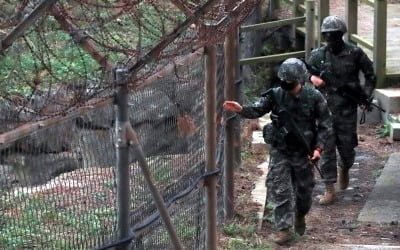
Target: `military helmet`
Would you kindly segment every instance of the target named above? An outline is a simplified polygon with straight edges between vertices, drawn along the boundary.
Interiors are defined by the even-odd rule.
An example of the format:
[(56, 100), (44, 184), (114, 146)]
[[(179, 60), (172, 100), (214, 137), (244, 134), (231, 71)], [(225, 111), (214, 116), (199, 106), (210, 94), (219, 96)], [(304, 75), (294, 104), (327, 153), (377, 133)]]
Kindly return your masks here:
[(279, 68), (278, 73), (279, 74), (277, 74), (281, 81), (286, 82), (297, 82), (304, 83), (305, 79), (306, 67), (304, 63), (299, 59), (295, 58), (289, 58), (284, 61)]
[(328, 16), (324, 18), (321, 27), (321, 33), (328, 32), (340, 31), (344, 33), (343, 34), (347, 32), (347, 27), (344, 21), (338, 16), (334, 15), (335, 16)]

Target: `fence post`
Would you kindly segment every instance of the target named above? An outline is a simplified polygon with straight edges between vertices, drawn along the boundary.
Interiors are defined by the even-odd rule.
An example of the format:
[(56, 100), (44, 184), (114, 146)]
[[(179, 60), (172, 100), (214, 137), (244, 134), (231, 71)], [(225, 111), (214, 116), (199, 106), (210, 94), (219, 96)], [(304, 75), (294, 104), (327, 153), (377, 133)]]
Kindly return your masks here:
[[(206, 50), (205, 69), (206, 67), (205, 86), (205, 110), (206, 128), (205, 132), (206, 136), (206, 173), (214, 172), (216, 169), (216, 95), (217, 76), (216, 46), (207, 46)], [(207, 178), (205, 183), (206, 193), (206, 249), (217, 250), (217, 212), (217, 195), (216, 191), (217, 183), (217, 176), (213, 175), (208, 177)]]
[(347, 28), (348, 30), (346, 34), (345, 35), (345, 41), (348, 42), (352, 42), (351, 39), (351, 35), (353, 34), (357, 34), (358, 32), (358, 23), (357, 25), (358, 19), (358, 1), (356, 0), (346, 0), (345, 3), (345, 20), (347, 24)]
[(270, 0), (269, 2), (268, 17), (273, 20), (275, 20), (276, 17), (275, 12), (276, 10), (280, 8), (280, 1), (278, 0)]
[[(235, 97), (238, 102), (242, 103), (244, 98), (243, 93), (242, 69), (239, 61), (241, 56), (240, 35), (240, 28), (238, 27), (233, 33), (234, 45), (233, 45), (235, 53), (233, 56), (233, 60), (232, 65), (235, 69), (234, 74), (235, 72), (234, 79), (234, 85)], [(234, 137), (234, 145), (235, 165), (235, 169), (240, 168), (242, 162), (241, 155), (241, 121), (239, 117), (235, 116), (232, 122)]]
[[(231, 119), (226, 120), (225, 126), (226, 136), (224, 142), (225, 142), (224, 149), (224, 213), (225, 219), (231, 219), (234, 214), (234, 170), (236, 166), (235, 148), (237, 143), (235, 140), (235, 133), (240, 133), (240, 131), (235, 131), (235, 124), (237, 119), (236, 117)], [(235, 82), (236, 71), (237, 71), (235, 63), (237, 53), (236, 32), (231, 32), (226, 35), (224, 47), (225, 63), (225, 100), (237, 100), (237, 96)]]
[[(293, 0), (292, 11), (292, 13), (293, 17), (297, 17), (304, 16), (304, 14), (299, 8), (301, 4), (304, 4), (304, 0)], [(297, 32), (296, 30), (299, 25), (295, 24), (293, 24), (292, 27), (291, 37), (292, 41), (292, 47), (297, 49), (299, 46), (299, 44)]]
[(306, 29), (307, 31), (305, 35), (305, 57), (306, 61), (310, 57), (311, 51), (314, 47), (315, 43), (315, 34), (314, 30), (315, 24), (314, 20), (315, 16), (315, 4), (314, 0), (307, 0), (306, 3)]
[[(116, 170), (117, 192), (117, 230), (119, 239), (123, 239), (129, 236), (130, 232), (129, 225), (130, 197), (129, 180), (129, 147), (125, 128), (127, 123), (129, 123), (128, 106), (128, 89), (126, 84), (122, 85), (118, 84), (124, 81), (127, 75), (127, 69), (123, 68), (117, 68), (115, 71), (115, 81), (118, 88), (115, 102), (116, 104), (116, 145), (115, 143), (116, 151)], [(118, 250), (123, 250), (128, 249), (129, 242), (118, 247)]]
[(386, 46), (387, 40), (386, 36), (387, 28), (387, 0), (375, 0), (374, 9), (375, 7), (374, 16), (374, 37), (373, 58), (375, 73), (377, 77), (377, 88), (381, 88), (385, 87), (386, 83), (385, 84), (386, 78)]
[(319, 0), (319, 3), (317, 17), (317, 36), (318, 38), (317, 43), (317, 47), (320, 47), (322, 42), (321, 41), (321, 27), (323, 19), (329, 15), (329, 0)]

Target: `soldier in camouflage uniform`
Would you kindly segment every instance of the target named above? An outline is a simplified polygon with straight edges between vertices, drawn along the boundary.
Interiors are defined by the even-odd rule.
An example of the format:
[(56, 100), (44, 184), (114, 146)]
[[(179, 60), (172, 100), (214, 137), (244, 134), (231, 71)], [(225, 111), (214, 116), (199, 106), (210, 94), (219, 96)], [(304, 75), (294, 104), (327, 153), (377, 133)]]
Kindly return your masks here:
[[(333, 203), (336, 199), (334, 184), (337, 180), (337, 171), (339, 170), (339, 185), (342, 190), (348, 188), (349, 178), (348, 173), (354, 162), (355, 158), (355, 152), (354, 148), (358, 145), (357, 132), (357, 104), (339, 95), (333, 91), (344, 84), (354, 89), (360, 93), (364, 91), (366, 96), (371, 96), (376, 84), (376, 79), (371, 61), (361, 48), (343, 41), (342, 37), (347, 31), (346, 25), (342, 19), (337, 16), (328, 16), (323, 20), (321, 28), (322, 36), (328, 44), (312, 51), (308, 63), (317, 69), (321, 72), (328, 72), (333, 75), (340, 81), (332, 83), (326, 83), (318, 76), (309, 76), (310, 82), (321, 91), (327, 100), (328, 106), (332, 113), (333, 127), (333, 135), (328, 141), (321, 159), (321, 170), (323, 174), (326, 187), (326, 191), (320, 200), (320, 204), (325, 205)], [(365, 84), (361, 87), (359, 76), (359, 71), (363, 72), (365, 79)], [(337, 170), (337, 157), (336, 148), (339, 156), (338, 165), (339, 169)]]
[[(266, 182), (268, 202), (273, 205), (275, 224), (278, 231), (273, 240), (280, 245), (289, 241), (292, 237), (291, 229), (293, 225), (296, 233), (303, 235), (305, 231), (305, 216), (311, 208), (312, 200), (312, 191), (315, 184), (312, 164), (318, 161), (326, 140), (331, 132), (331, 116), (325, 99), (320, 92), (313, 87), (304, 85), (306, 69), (304, 63), (300, 60), (293, 57), (284, 61), (279, 68), (278, 76), (281, 80), (280, 87), (271, 89), (252, 106), (242, 105), (234, 101), (225, 101), (223, 106), (226, 110), (237, 113), (246, 118), (251, 119), (257, 118), (271, 112), (272, 124), (264, 137), (267, 143), (271, 144), (269, 170)], [(310, 146), (310, 152), (306, 152), (305, 147), (298, 143), (291, 133), (287, 134), (278, 113), (282, 107), (288, 112)]]

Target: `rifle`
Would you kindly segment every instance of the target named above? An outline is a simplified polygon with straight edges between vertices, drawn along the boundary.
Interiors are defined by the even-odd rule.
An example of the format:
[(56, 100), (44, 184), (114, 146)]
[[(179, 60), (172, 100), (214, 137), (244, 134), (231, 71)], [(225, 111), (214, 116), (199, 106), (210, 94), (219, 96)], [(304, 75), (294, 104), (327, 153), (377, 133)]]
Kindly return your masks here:
[[(301, 148), (305, 149), (307, 155), (311, 158), (313, 157), (314, 151), (310, 146), (305, 137), (302, 131), (301, 132), (293, 119), (292, 115), (282, 106), (280, 100), (274, 96), (278, 93), (273, 89), (266, 92), (265, 95), (270, 95), (272, 99), (277, 106), (277, 110), (276, 114), (271, 113), (272, 120), (277, 118), (280, 126), (285, 135), (292, 135)], [(312, 165), (317, 169), (322, 179), (324, 178), (321, 171), (318, 167), (316, 162), (311, 161)]]
[(317, 70), (317, 68), (309, 64), (303, 59), (301, 59), (304, 63), (308, 71), (313, 75), (319, 76), (327, 85), (328, 88), (332, 89), (334, 93), (347, 99), (358, 105), (364, 105), (368, 111), (371, 111), (373, 106), (383, 112), (386, 112), (386, 110), (372, 102), (373, 97), (369, 97), (362, 91), (358, 91), (351, 87), (346, 84), (342, 84), (338, 87), (334, 87), (333, 83), (338, 82), (342, 82), (330, 72)]

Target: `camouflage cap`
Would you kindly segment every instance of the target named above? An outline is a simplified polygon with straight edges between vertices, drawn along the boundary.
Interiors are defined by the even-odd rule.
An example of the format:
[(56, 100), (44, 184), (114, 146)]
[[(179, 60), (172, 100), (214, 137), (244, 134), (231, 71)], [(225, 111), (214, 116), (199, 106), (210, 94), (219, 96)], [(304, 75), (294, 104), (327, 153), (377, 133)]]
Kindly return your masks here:
[(321, 27), (321, 33), (327, 32), (340, 31), (344, 33), (348, 32), (347, 31), (347, 27), (344, 21), (338, 16), (328, 16), (324, 18)]
[(289, 58), (284, 61), (279, 68), (278, 73), (279, 74), (277, 74), (281, 81), (291, 82), (295, 82), (299, 81), (300, 83), (304, 83), (305, 79), (306, 67), (304, 63), (299, 59), (295, 58)]

